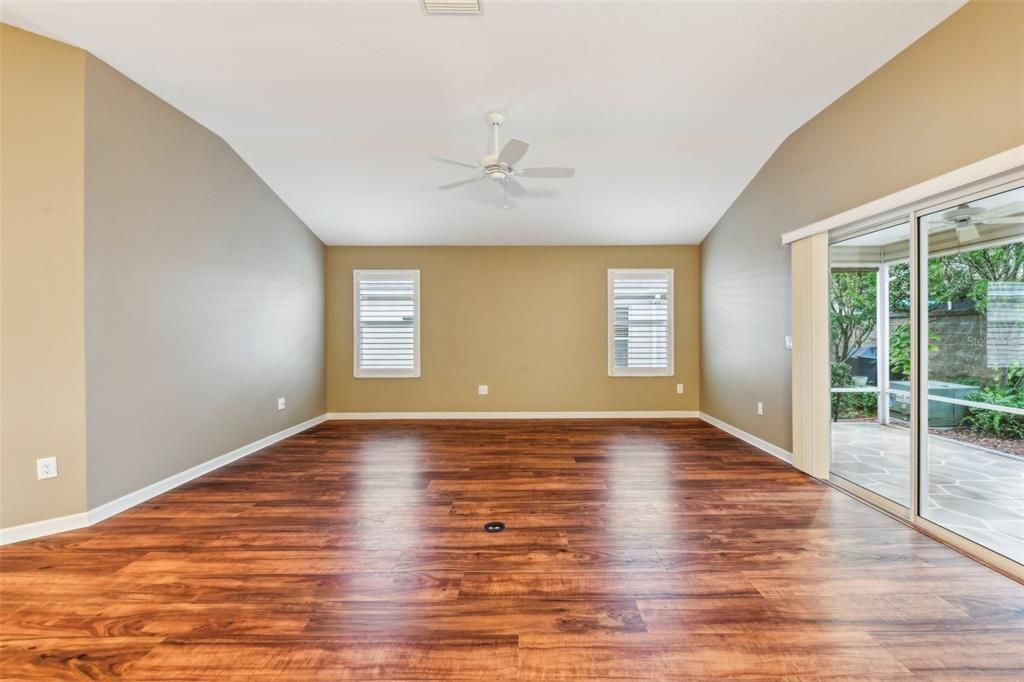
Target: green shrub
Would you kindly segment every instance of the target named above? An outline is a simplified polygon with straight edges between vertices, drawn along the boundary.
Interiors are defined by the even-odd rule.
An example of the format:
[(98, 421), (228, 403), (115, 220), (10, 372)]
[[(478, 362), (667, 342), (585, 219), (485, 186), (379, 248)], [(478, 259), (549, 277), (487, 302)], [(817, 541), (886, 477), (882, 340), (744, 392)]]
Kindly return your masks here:
[[(961, 424), (978, 434), (1000, 438), (1020, 439), (1024, 437), (1024, 415), (1011, 414), (978, 408), (968, 408), (967, 413)], [(973, 392), (965, 396), (966, 400), (990, 404), (1024, 409), (1024, 390), (1014, 387), (989, 386)]]
[(850, 365), (844, 361), (832, 362), (831, 369), (831, 387), (848, 387), (853, 385), (852, 372)]
[(1019, 392), (1024, 388), (1024, 369), (1018, 363), (1014, 362), (1011, 366), (1002, 371), (996, 371), (996, 377), (997, 381), (1005, 382), (1005, 386), (1009, 387)]
[[(877, 393), (834, 393), (831, 397), (831, 409), (833, 422), (843, 418), (859, 418), (877, 415)], [(850, 387), (854, 385), (851, 367), (847, 362), (833, 362), (831, 366), (831, 387)]]
[[(889, 356), (891, 377), (895, 379), (909, 379), (911, 370), (910, 345), (910, 331), (907, 323), (897, 325), (892, 329), (890, 335)], [(933, 332), (929, 332), (928, 352), (936, 352), (938, 348), (937, 344), (940, 340), (939, 336)]]
[(877, 393), (839, 393), (831, 395), (832, 420), (837, 421), (841, 419), (852, 419), (873, 418), (877, 416)]
[(889, 356), (891, 376), (898, 379), (908, 378), (910, 374), (910, 342), (909, 325), (901, 324), (893, 328), (890, 334)]
[(877, 415), (877, 393), (852, 393), (846, 394), (849, 401), (849, 408), (853, 414), (849, 415), (860, 417)]

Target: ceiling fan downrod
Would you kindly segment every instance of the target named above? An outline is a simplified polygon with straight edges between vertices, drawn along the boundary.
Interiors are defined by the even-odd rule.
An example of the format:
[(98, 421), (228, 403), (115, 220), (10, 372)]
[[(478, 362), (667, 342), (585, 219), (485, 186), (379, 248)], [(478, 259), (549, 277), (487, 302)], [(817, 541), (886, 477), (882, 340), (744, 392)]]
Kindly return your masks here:
[(500, 153), (500, 148), (499, 129), (505, 119), (502, 114), (495, 112), (488, 113), (487, 121), (491, 124), (493, 132), (493, 154), (497, 157)]

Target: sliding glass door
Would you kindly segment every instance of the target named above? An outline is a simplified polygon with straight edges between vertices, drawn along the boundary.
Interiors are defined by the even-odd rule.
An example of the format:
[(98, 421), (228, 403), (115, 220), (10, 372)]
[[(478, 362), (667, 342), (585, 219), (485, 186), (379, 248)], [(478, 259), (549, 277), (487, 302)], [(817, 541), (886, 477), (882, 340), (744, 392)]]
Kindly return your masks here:
[(833, 482), (982, 558), (1003, 565), (1024, 564), (1024, 186), (1019, 182), (919, 207), (874, 226), (845, 228), (830, 236), (829, 348), (831, 368), (830, 477)]
[(905, 508), (910, 505), (911, 437), (909, 426), (911, 399), (909, 382), (910, 362), (907, 334), (910, 310), (909, 263), (910, 230), (908, 221), (901, 222), (836, 242), (830, 246), (830, 296), (831, 474)]
[(926, 213), (919, 218), (923, 278), (921, 299), (927, 300), (928, 314), (922, 316), (922, 338), (928, 339), (929, 351), (922, 359), (922, 376), (927, 376), (927, 422), (921, 425), (920, 497), (918, 512), (923, 518), (1017, 562), (1024, 563), (1024, 188), (1017, 188)]

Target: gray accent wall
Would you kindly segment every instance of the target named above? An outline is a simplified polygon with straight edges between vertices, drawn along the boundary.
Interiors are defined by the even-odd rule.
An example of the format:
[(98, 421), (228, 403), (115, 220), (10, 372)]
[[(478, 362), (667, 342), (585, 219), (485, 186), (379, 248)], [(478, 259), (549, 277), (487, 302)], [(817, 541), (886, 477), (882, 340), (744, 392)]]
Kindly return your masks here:
[[(792, 450), (790, 351), (784, 348), (784, 337), (790, 333), (790, 268), (788, 247), (781, 246), (782, 234), (1024, 143), (1024, 3), (970, 2), (796, 131), (774, 153), (702, 243), (702, 411), (786, 450)], [(756, 416), (756, 402), (764, 402), (764, 416)]]
[[(85, 267), (87, 504), (91, 508), (324, 413), (324, 245), (221, 138), (94, 57), (86, 57), (85, 146)], [(278, 412), (276, 398), (285, 396), (288, 408)]]

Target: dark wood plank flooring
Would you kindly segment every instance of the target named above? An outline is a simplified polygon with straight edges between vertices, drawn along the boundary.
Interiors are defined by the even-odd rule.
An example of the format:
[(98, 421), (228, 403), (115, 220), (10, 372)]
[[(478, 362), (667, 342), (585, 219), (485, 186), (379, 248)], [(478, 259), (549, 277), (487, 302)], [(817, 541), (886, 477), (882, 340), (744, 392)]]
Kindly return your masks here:
[[(858, 679), (1022, 679), (1024, 672), (1024, 587), (704, 423), (694, 420), (574, 421), (327, 422), (91, 528), (0, 548), (0, 677), (6, 680), (122, 677), (139, 680), (271, 679), (492, 680), (519, 679)], [(480, 526), (492, 518), (508, 524), (505, 533), (485, 535)]]

